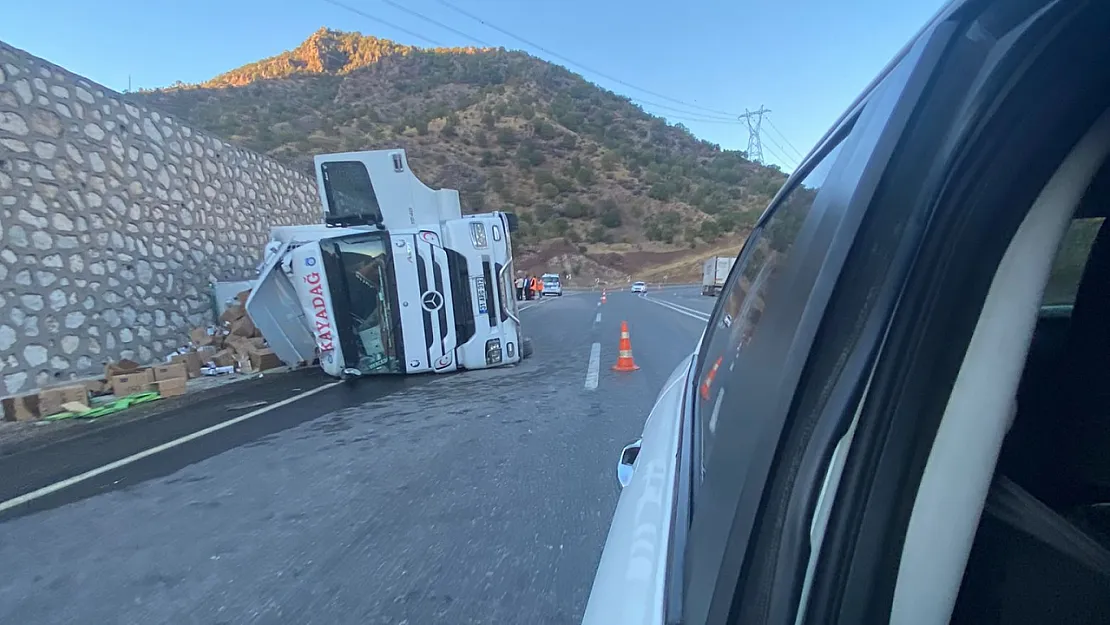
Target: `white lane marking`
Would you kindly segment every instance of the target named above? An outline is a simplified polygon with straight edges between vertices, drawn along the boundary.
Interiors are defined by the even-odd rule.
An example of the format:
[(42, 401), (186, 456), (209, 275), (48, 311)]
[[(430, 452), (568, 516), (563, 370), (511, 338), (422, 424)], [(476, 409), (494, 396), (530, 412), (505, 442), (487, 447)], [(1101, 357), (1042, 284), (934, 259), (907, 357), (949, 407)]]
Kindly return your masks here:
[(536, 300), (526, 300), (534, 303), (527, 304), (520, 307), (519, 310), (521, 312), (535, 307), (541, 305), (549, 300), (542, 299)]
[(156, 454), (181, 445), (276, 409), (336, 386), (343, 382), (332, 382), (316, 388), (256, 410), (142, 451), (72, 477), (62, 480), (0, 503), (0, 513), (7, 510), (45, 496)]
[(601, 322), (601, 314), (602, 313), (598, 312), (595, 317), (595, 319), (594, 323), (597, 324)]
[(673, 303), (649, 297), (645, 297), (647, 300), (672, 310), (699, 320), (704, 322), (709, 320), (710, 314), (692, 309)]
[(598, 386), (599, 380), (600, 354), (601, 346), (598, 341), (592, 344), (588, 366), (585, 379), (585, 389), (590, 390), (595, 390)]

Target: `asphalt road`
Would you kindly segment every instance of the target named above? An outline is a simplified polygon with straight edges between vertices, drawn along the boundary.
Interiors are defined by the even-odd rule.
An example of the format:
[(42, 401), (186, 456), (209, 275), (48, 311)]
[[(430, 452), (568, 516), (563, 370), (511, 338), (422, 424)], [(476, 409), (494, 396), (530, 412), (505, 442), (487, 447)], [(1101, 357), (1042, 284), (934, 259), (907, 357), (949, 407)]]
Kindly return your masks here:
[[(601, 305), (598, 293), (577, 293), (531, 305), (521, 314), (535, 346), (535, 356), (516, 367), (438, 377), (418, 376), (335, 386), (0, 514), (0, 622), (9, 623), (577, 623), (581, 617), (618, 494), (614, 471), (619, 448), (637, 436), (660, 388), (677, 363), (694, 348), (714, 300), (685, 287), (637, 295), (611, 292)], [(231, 394), (185, 405), (88, 440), (66, 440), (0, 458), (0, 470), (16, 467), (24, 478), (5, 485), (0, 501), (41, 486), (246, 412), (230, 404), (277, 400), (327, 381), (309, 373), (260, 381)], [(638, 372), (613, 373), (621, 320), (629, 323)], [(594, 344), (600, 345), (596, 388), (590, 388), (588, 371)]]

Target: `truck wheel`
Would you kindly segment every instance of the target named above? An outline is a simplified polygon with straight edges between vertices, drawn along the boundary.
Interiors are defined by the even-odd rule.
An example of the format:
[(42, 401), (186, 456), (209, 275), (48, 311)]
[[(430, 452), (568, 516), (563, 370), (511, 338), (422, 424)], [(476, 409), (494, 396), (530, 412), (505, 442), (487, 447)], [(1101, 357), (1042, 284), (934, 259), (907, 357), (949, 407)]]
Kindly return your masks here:
[(521, 353), (522, 359), (526, 359), (532, 356), (533, 352), (533, 348), (532, 343), (530, 338), (524, 337), (526, 338), (521, 339)]

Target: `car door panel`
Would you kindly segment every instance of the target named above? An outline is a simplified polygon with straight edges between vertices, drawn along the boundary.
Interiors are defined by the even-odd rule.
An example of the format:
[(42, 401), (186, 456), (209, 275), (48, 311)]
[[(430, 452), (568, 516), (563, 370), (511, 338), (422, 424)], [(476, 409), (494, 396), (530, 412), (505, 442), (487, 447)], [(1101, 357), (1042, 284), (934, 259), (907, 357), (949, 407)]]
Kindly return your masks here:
[(663, 622), (662, 608), (674, 496), (676, 457), (684, 399), (693, 355), (683, 360), (673, 371), (645, 422), (640, 451), (635, 461), (632, 479), (621, 493), (610, 528), (583, 619), (583, 625), (655, 625)]

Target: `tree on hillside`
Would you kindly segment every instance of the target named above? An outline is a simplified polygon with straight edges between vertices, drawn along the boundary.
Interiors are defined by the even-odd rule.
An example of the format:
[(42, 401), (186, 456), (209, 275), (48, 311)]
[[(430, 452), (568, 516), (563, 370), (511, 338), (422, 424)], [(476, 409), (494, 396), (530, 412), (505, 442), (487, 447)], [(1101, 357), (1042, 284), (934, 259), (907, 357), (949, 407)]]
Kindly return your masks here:
[[(471, 208), (487, 203), (535, 217), (539, 226), (522, 236), (536, 242), (552, 237), (550, 222), (560, 217), (571, 224), (563, 238), (581, 237), (598, 243), (617, 238), (638, 243), (650, 237), (657, 241), (714, 240), (750, 227), (786, 178), (780, 171), (749, 161), (743, 152), (724, 150), (644, 111), (632, 101), (590, 84), (574, 73), (523, 53), (500, 50), (427, 50), (336, 31), (320, 31), (295, 50), (229, 72), (204, 89), (188, 88), (145, 92), (134, 97), (192, 124), (309, 171), (312, 154), (351, 148), (405, 146), (430, 186), (457, 186)], [(668, 211), (682, 217), (672, 224)]]

